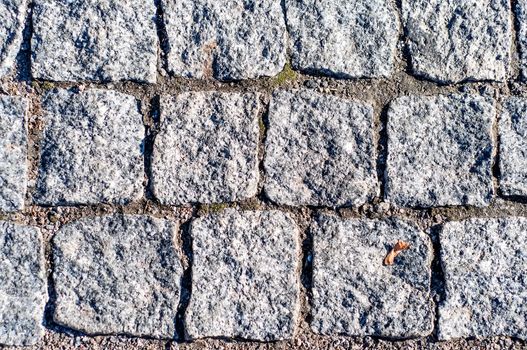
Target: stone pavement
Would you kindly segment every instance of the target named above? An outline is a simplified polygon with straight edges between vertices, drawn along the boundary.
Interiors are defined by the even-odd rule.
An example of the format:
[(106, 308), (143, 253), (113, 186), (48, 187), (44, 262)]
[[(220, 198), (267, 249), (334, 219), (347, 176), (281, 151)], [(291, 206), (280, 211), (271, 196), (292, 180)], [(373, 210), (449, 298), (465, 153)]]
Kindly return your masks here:
[(0, 0), (0, 347), (65, 348), (313, 348), (445, 349), (507, 345), (518, 349), (527, 347), (527, 45), (527, 1), (497, 0), (357, 0), (352, 2), (321, 0), (154, 0)]

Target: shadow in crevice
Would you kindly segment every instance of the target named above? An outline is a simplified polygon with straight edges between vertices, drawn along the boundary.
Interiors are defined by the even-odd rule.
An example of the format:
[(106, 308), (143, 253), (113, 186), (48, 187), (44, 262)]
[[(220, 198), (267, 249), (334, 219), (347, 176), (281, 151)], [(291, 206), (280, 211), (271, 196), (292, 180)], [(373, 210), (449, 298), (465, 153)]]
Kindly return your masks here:
[(388, 112), (390, 104), (383, 106), (380, 115), (379, 124), (377, 128), (378, 135), (377, 150), (376, 169), (378, 181), (380, 185), (379, 197), (384, 201), (385, 195), (385, 190), (387, 185), (386, 170), (388, 154)]
[[(181, 291), (179, 305), (178, 305), (175, 323), (176, 333), (174, 338), (179, 343), (184, 342), (188, 339), (185, 324), (185, 317), (186, 311), (189, 305), (192, 292), (192, 278), (193, 256), (192, 250), (193, 240), (190, 232), (192, 219), (189, 220), (181, 225), (181, 237), (183, 253), (187, 261), (181, 280)], [(193, 213), (192, 218), (194, 218), (196, 213)]]
[(31, 69), (31, 41), (33, 30), (32, 15), (34, 6), (31, 2), (28, 6), (27, 13), (24, 24), (24, 28), (22, 34), (22, 40), (20, 49), (15, 59), (16, 69), (16, 80), (22, 82), (29, 82), (32, 80)]
[(436, 225), (429, 228), (429, 233), (433, 247), (433, 258), (431, 266), (431, 284), (430, 288), (431, 296), (434, 302), (435, 308), (434, 331), (433, 337), (436, 341), (438, 340), (439, 312), (439, 308), (446, 298), (445, 281), (441, 258), (440, 243), (440, 234), (442, 229), (442, 225)]
[[(313, 270), (314, 248), (314, 237), (312, 227), (306, 228), (305, 235), (304, 240), (303, 238), (301, 249), (302, 249), (301, 274), (301, 284), (305, 291), (308, 305), (306, 305), (308, 310), (305, 316), (305, 320), (309, 325), (312, 320), (312, 315), (313, 287)], [(316, 221), (318, 214), (313, 212), (311, 220)]]
[(160, 117), (160, 96), (156, 96), (151, 99), (150, 105), (150, 109), (149, 113), (152, 123), (151, 125), (146, 126), (145, 137), (143, 143), (144, 168), (145, 174), (147, 181), (145, 188), (145, 199), (156, 201), (156, 199), (154, 195), (152, 179), (152, 160), (155, 138), (159, 129)]
[(162, 67), (166, 72), (169, 72), (168, 65), (168, 54), (170, 51), (170, 44), (168, 39), (168, 35), (164, 19), (164, 11), (163, 6), (161, 0), (153, 0), (156, 7), (156, 15), (155, 20), (157, 33), (160, 47), (161, 51), (161, 56), (160, 54)]

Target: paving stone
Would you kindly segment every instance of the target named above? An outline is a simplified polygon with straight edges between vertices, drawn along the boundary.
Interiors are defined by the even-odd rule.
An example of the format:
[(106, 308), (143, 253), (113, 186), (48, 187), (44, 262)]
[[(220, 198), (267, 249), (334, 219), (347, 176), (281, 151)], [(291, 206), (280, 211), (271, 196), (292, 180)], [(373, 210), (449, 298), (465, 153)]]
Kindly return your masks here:
[(55, 284), (56, 298), (54, 317), (55, 322), (64, 326), (90, 334), (121, 334), (159, 338), (173, 338), (175, 334), (175, 321), (180, 295), (180, 282), (183, 272), (179, 251), (175, 243), (176, 224), (170, 221), (138, 215), (117, 215), (87, 218), (65, 225), (56, 234), (53, 241), (53, 259), (54, 263), (53, 278)]
[(0, 78), (10, 73), (14, 67), (16, 57), (20, 49), (27, 10), (27, 0), (0, 0)]
[(11, 212), (23, 209), (27, 184), (27, 140), (26, 115), (28, 108), (28, 103), (26, 99), (18, 97), (4, 96), (0, 96), (0, 211)]
[(521, 196), (527, 195), (527, 99), (515, 97), (511, 97), (504, 103), (499, 125), (500, 133), (500, 189), (503, 194), (510, 196), (516, 195)]
[(46, 205), (69, 205), (105, 203), (124, 204), (138, 200), (142, 197), (144, 176), (143, 163), (143, 149), (144, 128), (135, 98), (115, 91), (93, 89), (78, 93), (66, 90), (57, 90), (49, 93), (44, 97), (43, 105), (45, 126), (44, 135), (41, 145), (41, 161), (35, 196), (36, 203)]
[(298, 239), (299, 232), (295, 223), (287, 214), (277, 211), (237, 212), (233, 209), (227, 209), (218, 214), (214, 214), (194, 220), (191, 225), (191, 232), (193, 243), (192, 293), (186, 316), (186, 329), (191, 339), (206, 337), (220, 337), (239, 338), (266, 341), (291, 338), (298, 313), (299, 282), (297, 278), (299, 246)]
[[(431, 274), (432, 246), (429, 237), (410, 223), (397, 219), (378, 220), (358, 219), (342, 219), (328, 215), (320, 215), (311, 228), (314, 237), (312, 318), (311, 327), (317, 333), (327, 335), (376, 336), (395, 338), (408, 338), (426, 336), (432, 332), (434, 325), (434, 307), (429, 294)], [(398, 240), (402, 240), (410, 244), (410, 248), (397, 256), (392, 266), (383, 265), (384, 258)]]
[(36, 344), (44, 334), (43, 322), (45, 305), (47, 301), (47, 295), (44, 248), (39, 230), (33, 227), (21, 226), (6, 222), (0, 220), (0, 344), (18, 346)]
[(445, 283), (445, 300), (439, 307), (438, 337), (442, 340), (465, 337), (487, 337), (503, 335), (527, 340), (527, 219), (510, 217), (495, 219), (471, 219), (459, 222), (450, 222), (445, 224), (440, 235), (442, 265)]
[(276, 75), (282, 70), (286, 62), (286, 28), (280, 0), (240, 1), (206, 0), (161, 0), (164, 11), (164, 18), (168, 39), (169, 51), (167, 57), (168, 67), (175, 75), (192, 78), (214, 78), (222, 80), (236, 80)]
[(286, 0), (287, 25), (291, 39), (292, 63), (294, 68), (310, 73), (331, 75), (342, 78), (387, 77), (391, 75), (398, 35), (398, 28), (397, 11), (392, 1), (388, 0), (325, 1), (309, 0), (300, 1), (294, 0)]
[(155, 196), (164, 204), (174, 205), (194, 202), (209, 203), (231, 202), (256, 196), (259, 176), (258, 163), (258, 146), (259, 134), (258, 115), (260, 107), (258, 95), (250, 93), (191, 92), (173, 96), (164, 96), (161, 101), (161, 116), (162, 120), (160, 130), (155, 140), (152, 159), (152, 188)]
[(509, 0), (402, 0), (403, 19), (413, 73), (435, 81), (446, 83), (454, 83), (463, 81), (490, 80), (502, 81), (506, 79), (510, 70), (510, 50), (512, 41), (510, 4)]
[(32, 74), (34, 78), (58, 81), (111, 81), (130, 80), (154, 83), (156, 80), (158, 43), (156, 25), (156, 7), (153, 0), (146, 1), (142, 0), (94, 0), (82, 1), (60, 0), (35, 0), (32, 17), (33, 29), (31, 45), (32, 49)]
[(493, 196), (492, 167), (492, 126), (495, 113), (495, 109), (491, 100), (479, 96), (459, 95), (440, 96), (409, 96), (398, 98), (391, 103), (388, 112), (388, 154), (385, 175), (386, 179), (385, 196), (388, 201), (400, 206), (415, 207), (423, 207), (461, 205), (487, 206)]
[(374, 143), (373, 109), (369, 105), (332, 96), (299, 90), (300, 91), (278, 91), (273, 94), (269, 114), (269, 127), (267, 135), (264, 164), (266, 173), (265, 192), (270, 199), (280, 204), (297, 205), (330, 206), (360, 205), (378, 194), (378, 184), (376, 172), (376, 153)]

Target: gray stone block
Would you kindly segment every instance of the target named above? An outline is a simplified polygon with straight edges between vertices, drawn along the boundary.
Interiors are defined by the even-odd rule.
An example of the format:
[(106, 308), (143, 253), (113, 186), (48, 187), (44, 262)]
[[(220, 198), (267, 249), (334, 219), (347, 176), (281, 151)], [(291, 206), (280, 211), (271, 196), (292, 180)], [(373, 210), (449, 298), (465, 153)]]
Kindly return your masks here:
[(15, 65), (15, 60), (21, 46), (23, 32), (27, 10), (27, 0), (0, 0), (0, 78), (10, 73)]
[(49, 205), (70, 205), (107, 203), (124, 204), (141, 199), (143, 192), (144, 170), (143, 149), (144, 127), (137, 103), (134, 97), (113, 91), (93, 89), (78, 93), (66, 90), (52, 91), (45, 96), (42, 106), (44, 111), (45, 130), (41, 146), (41, 158), (35, 200), (38, 204)]
[(163, 8), (169, 48), (168, 57), (168, 68), (174, 75), (192, 78), (215, 78), (221, 80), (236, 80), (276, 75), (282, 70), (286, 62), (286, 28), (280, 0), (240, 1), (205, 0), (161, 0)]
[(512, 41), (510, 4), (509, 0), (402, 0), (403, 19), (413, 73), (435, 81), (446, 83), (455, 83), (463, 81), (492, 80), (499, 81), (507, 80), (510, 70), (510, 50)]
[(500, 118), (499, 128), (500, 152), (499, 160), (500, 174), (500, 190), (504, 195), (513, 196), (527, 196), (527, 98), (510, 97), (504, 104)]
[(391, 75), (399, 32), (396, 5), (390, 0), (323, 1), (311, 0), (300, 1), (296, 0), (286, 0), (287, 25), (291, 39), (290, 46), (292, 54), (292, 63), (294, 68), (310, 73), (331, 75), (342, 78), (355, 78), (368, 77), (372, 78), (387, 77)]
[(26, 99), (20, 97), (0, 96), (0, 211), (11, 212), (23, 209), (27, 184), (27, 142), (26, 114), (28, 109), (28, 103)]
[(492, 127), (495, 114), (495, 107), (491, 101), (478, 96), (458, 95), (440, 96), (409, 96), (398, 98), (391, 103), (388, 112), (388, 153), (385, 176), (385, 196), (388, 201), (400, 206), (419, 207), (462, 205), (487, 206), (494, 194), (492, 176)]
[(44, 256), (44, 247), (39, 230), (33, 227), (21, 226), (0, 220), (0, 260), (1, 264), (0, 273), (0, 344), (17, 346), (32, 345), (36, 344), (44, 334), (43, 322), (45, 305), (47, 301), (46, 270)]
[[(312, 329), (317, 333), (327, 335), (376, 336), (395, 338), (408, 338), (426, 336), (432, 332), (434, 325), (434, 306), (430, 298), (429, 291), (431, 275), (432, 247), (429, 237), (411, 224), (398, 219), (378, 220), (356, 219), (342, 219), (328, 215), (320, 215), (311, 228), (314, 238), (313, 272)], [(410, 244), (410, 248), (395, 258), (394, 265), (384, 266), (382, 261), (398, 240), (402, 240)]]
[(33, 29), (31, 44), (32, 52), (32, 74), (34, 78), (58, 81), (113, 81), (130, 80), (152, 83), (156, 82), (158, 42), (155, 20), (156, 16), (156, 8), (153, 0), (89, 0), (81, 1), (59, 0), (35, 0), (32, 17)]
[(54, 263), (53, 278), (55, 284), (56, 298), (53, 318), (58, 324), (90, 334), (121, 334), (159, 338), (173, 338), (175, 334), (175, 321), (180, 295), (180, 282), (183, 272), (178, 248), (175, 242), (176, 224), (170, 221), (135, 215), (114, 215), (102, 217), (85, 218), (63, 226), (56, 234), (53, 241), (53, 259)]
[(155, 196), (164, 204), (174, 205), (197, 202), (206, 203), (232, 202), (256, 196), (259, 176), (258, 163), (258, 143), (259, 135), (258, 116), (260, 105), (257, 94), (224, 93), (218, 92), (191, 92), (181, 94), (174, 97), (166, 96), (161, 99), (161, 126), (154, 145), (152, 160), (152, 188)]
[(238, 338), (267, 341), (292, 338), (299, 309), (298, 255), (300, 252), (298, 239), (299, 231), (295, 223), (287, 214), (276, 211), (246, 212), (237, 212), (233, 209), (228, 209), (222, 212), (194, 220), (191, 225), (191, 233), (193, 241), (192, 293), (186, 316), (186, 330), (190, 339), (206, 337), (221, 337)]
[(376, 172), (376, 152), (374, 142), (374, 132), (373, 109), (369, 105), (332, 96), (299, 90), (300, 91), (277, 91), (272, 96), (269, 114), (269, 127), (267, 135), (264, 164), (266, 173), (265, 192), (270, 199), (280, 204), (297, 205), (328, 206), (332, 207), (362, 204), (378, 194), (378, 184)]
[(527, 340), (527, 219), (510, 217), (495, 219), (471, 219), (459, 222), (450, 222), (444, 225), (440, 233), (441, 259), (445, 283), (445, 300), (439, 307), (438, 337), (442, 340), (467, 337), (488, 337), (502, 335)]

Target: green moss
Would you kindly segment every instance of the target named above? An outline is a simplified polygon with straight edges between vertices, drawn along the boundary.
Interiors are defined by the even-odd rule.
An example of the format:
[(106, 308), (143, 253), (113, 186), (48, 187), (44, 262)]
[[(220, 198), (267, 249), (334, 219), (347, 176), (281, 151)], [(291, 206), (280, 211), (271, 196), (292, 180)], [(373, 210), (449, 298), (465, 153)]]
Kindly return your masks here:
[(229, 203), (216, 203), (212, 204), (203, 204), (199, 207), (198, 212), (198, 216), (201, 216), (214, 213), (218, 213), (229, 207)]
[(52, 82), (46, 81), (42, 82), (36, 81), (32, 81), (31, 84), (31, 86), (35, 89), (50, 90), (54, 88), (55, 86), (56, 85)]
[(259, 118), (258, 122), (259, 128), (260, 137), (261, 137), (262, 139), (265, 134), (266, 127), (265, 126), (264, 122), (262, 118)]
[(295, 80), (297, 76), (296, 72), (293, 70), (289, 62), (287, 62), (284, 67), (282, 71), (276, 76), (273, 79), (272, 86), (277, 87), (283, 85), (288, 82), (291, 81)]
[(54, 88), (55, 87), (54, 83), (46, 81), (41, 84), (42, 89), (46, 90), (50, 90)]

